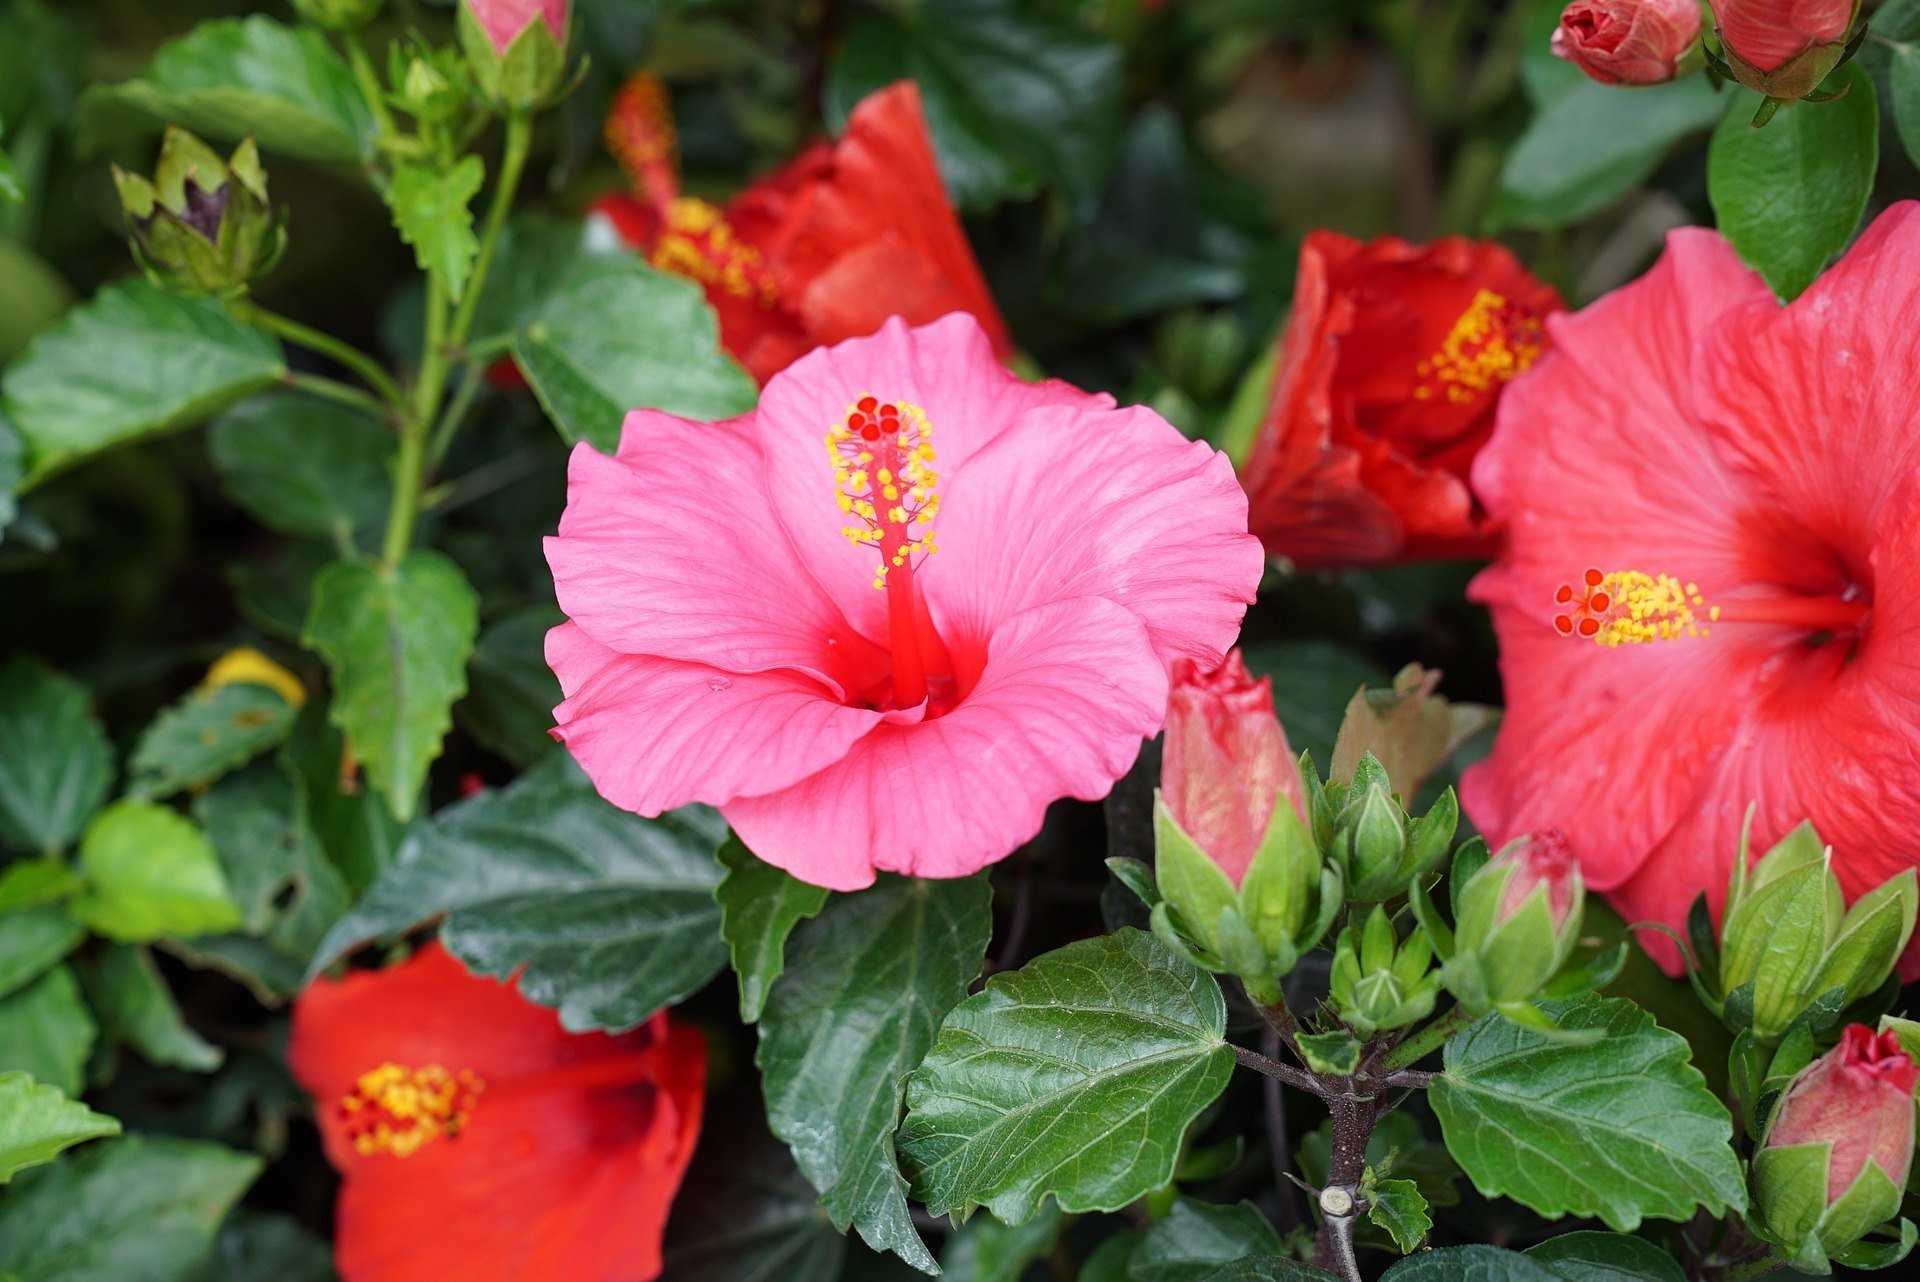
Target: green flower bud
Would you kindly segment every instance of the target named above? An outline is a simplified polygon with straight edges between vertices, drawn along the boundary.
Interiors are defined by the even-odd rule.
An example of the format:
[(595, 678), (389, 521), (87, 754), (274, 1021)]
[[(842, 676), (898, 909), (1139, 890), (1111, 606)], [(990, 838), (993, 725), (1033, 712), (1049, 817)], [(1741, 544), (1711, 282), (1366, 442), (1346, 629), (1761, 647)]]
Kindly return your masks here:
[(563, 89), (572, 16), (572, 0), (462, 0), (458, 20), (461, 44), (481, 94), (501, 109), (513, 111), (533, 110), (549, 104)]
[(1407, 822), (1403, 809), (1383, 785), (1374, 784), (1356, 796), (1351, 795), (1336, 831), (1334, 849), (1346, 872), (1350, 896), (1362, 902), (1378, 902), (1405, 890), (1405, 880), (1400, 874), (1406, 855)]
[(1347, 1026), (1364, 1038), (1377, 1031), (1405, 1027), (1431, 1014), (1440, 985), (1439, 975), (1431, 970), (1433, 951), (1423, 929), (1417, 927), (1405, 941), (1399, 940), (1391, 918), (1382, 907), (1376, 905), (1362, 929), (1357, 923), (1340, 937), (1330, 972), (1330, 995), (1339, 1016)]
[(1878, 988), (1887, 979), (1914, 930), (1920, 902), (1920, 885), (1913, 870), (1906, 870), (1845, 909), (1843, 892), (1822, 842), (1811, 825), (1803, 823), (1748, 870), (1744, 847), (1736, 859), (1723, 914), (1717, 996), (1723, 1009), (1733, 993), (1750, 986), (1753, 1036), (1762, 1044), (1775, 1045), (1810, 1007), (1825, 998), (1834, 1013)]
[(294, 9), (306, 20), (320, 27), (332, 30), (349, 30), (363, 26), (376, 17), (385, 0), (293, 0)]
[(134, 255), (154, 281), (175, 292), (192, 295), (233, 295), (270, 270), (285, 246), (284, 224), (269, 205), (266, 178), (253, 139), (245, 140), (226, 161), (187, 131), (168, 128), (152, 180), (115, 168), (113, 174), (129, 225)]
[(1868, 1233), (1898, 1216), (1912, 1162), (1915, 1125), (1914, 1088), (1920, 1069), (1902, 1048), (1896, 1036), (1855, 1025), (1845, 1029), (1839, 1046), (1803, 1070), (1781, 1095), (1751, 1168), (1752, 1202), (1756, 1219), (1767, 1236), (1786, 1251), (1793, 1263), (1825, 1274), (1828, 1257), (1841, 1257)]
[(1466, 880), (1455, 904), (1455, 950), (1441, 970), (1442, 981), (1468, 1011), (1478, 1014), (1497, 1007), (1531, 1001), (1566, 963), (1578, 942), (1584, 903), (1584, 885), (1571, 848), (1560, 834), (1550, 831), (1515, 839)]

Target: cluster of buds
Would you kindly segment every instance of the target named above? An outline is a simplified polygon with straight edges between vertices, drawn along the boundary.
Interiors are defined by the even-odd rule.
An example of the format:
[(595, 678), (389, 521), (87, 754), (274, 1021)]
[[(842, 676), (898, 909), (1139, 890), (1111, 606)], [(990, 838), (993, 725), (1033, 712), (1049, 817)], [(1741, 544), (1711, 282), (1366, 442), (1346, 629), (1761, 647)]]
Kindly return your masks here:
[(1155, 804), (1156, 873), (1161, 901), (1154, 906), (1155, 932), (1208, 969), (1239, 975), (1256, 1000), (1278, 1001), (1280, 979), (1329, 931), (1343, 901), (1340, 873), (1324, 861), (1307, 825), (1301, 779), (1274, 711), (1269, 678), (1253, 681), (1236, 651), (1215, 672), (1201, 673), (1189, 661), (1176, 665), (1167, 719), (1160, 791)]
[(484, 98), (503, 111), (522, 112), (537, 109), (554, 101), (564, 88), (572, 14), (572, 0), (463, 0), (458, 19), (459, 34), (476, 84)]
[(253, 140), (245, 140), (226, 161), (187, 131), (169, 127), (151, 180), (114, 167), (113, 175), (127, 219), (135, 258), (157, 284), (181, 294), (234, 296), (272, 268), (285, 247), (285, 225), (269, 204), (266, 175)]
[(1579, 943), (1584, 904), (1584, 886), (1573, 850), (1560, 833), (1549, 831), (1516, 838), (1457, 885), (1453, 901), (1454, 925), (1450, 934), (1421, 894), (1415, 894), (1415, 909), (1442, 960), (1440, 980), (1467, 1012), (1477, 1016), (1493, 1010), (1535, 1025), (1544, 1021), (1532, 1004), (1570, 961)]
[(1916, 1117), (1914, 1090), (1920, 1070), (1893, 1031), (1878, 1033), (1860, 1024), (1845, 1028), (1838, 1046), (1803, 1069), (1781, 1093), (1749, 1172), (1755, 1225), (1795, 1268), (1825, 1275), (1834, 1263), (1856, 1267), (1879, 1267), (1897, 1260), (1911, 1242), (1911, 1225), (1904, 1226), (1903, 1242), (1870, 1241), (1867, 1235), (1898, 1217), (1913, 1158)]
[(1914, 930), (1920, 890), (1914, 870), (1906, 870), (1846, 908), (1842, 888), (1830, 865), (1830, 852), (1810, 824), (1802, 824), (1749, 868), (1745, 837), (1730, 879), (1717, 950), (1704, 930), (1694, 930), (1699, 982), (1708, 1002), (1736, 1032), (1749, 1031), (1760, 1045), (1775, 1046), (1803, 1019), (1824, 1028), (1848, 1006), (1885, 984)]
[(1339, 937), (1330, 972), (1330, 999), (1343, 1024), (1361, 1036), (1406, 1027), (1432, 1013), (1440, 986), (1440, 976), (1432, 970), (1433, 949), (1423, 927), (1418, 926), (1402, 941), (1391, 917), (1383, 906), (1375, 906), (1362, 927), (1356, 922)]

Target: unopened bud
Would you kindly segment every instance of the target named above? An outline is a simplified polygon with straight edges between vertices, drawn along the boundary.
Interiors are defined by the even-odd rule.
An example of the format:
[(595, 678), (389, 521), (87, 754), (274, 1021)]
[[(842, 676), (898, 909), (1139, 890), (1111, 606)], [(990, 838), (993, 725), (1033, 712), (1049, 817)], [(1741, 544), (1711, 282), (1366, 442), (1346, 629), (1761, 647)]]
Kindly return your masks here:
[(1439, 987), (1439, 976), (1431, 971), (1432, 949), (1423, 929), (1417, 926), (1405, 941), (1399, 940), (1392, 920), (1384, 908), (1376, 905), (1363, 926), (1342, 932), (1330, 971), (1330, 997), (1342, 1021), (1363, 1038), (1377, 1031), (1404, 1027), (1426, 1017), (1432, 1011)]
[(272, 268), (285, 245), (284, 226), (268, 204), (267, 179), (252, 138), (245, 140), (226, 161), (184, 129), (168, 128), (152, 180), (115, 168), (113, 174), (128, 223), (135, 256), (154, 281), (179, 294), (232, 296)]
[(572, 15), (572, 0), (461, 0), (458, 31), (476, 83), (485, 98), (506, 110), (523, 111), (540, 107), (552, 100), (563, 84)]
[(1859, 0), (1710, 0), (1725, 61), (1737, 81), (1773, 99), (1792, 100), (1809, 96), (1843, 59), (1847, 51), (1848, 36), (1858, 12)]
[(1455, 905), (1455, 951), (1442, 971), (1443, 982), (1469, 1011), (1482, 1011), (1507, 1004), (1531, 1001), (1564, 965), (1577, 945), (1584, 901), (1584, 886), (1572, 849), (1560, 833), (1549, 831), (1519, 838), (1502, 849), (1466, 881)]
[(1699, 39), (1702, 23), (1697, 0), (1574, 0), (1565, 9), (1551, 42), (1551, 53), (1573, 63), (1598, 83), (1644, 85), (1668, 82), (1680, 74), (1681, 63)]

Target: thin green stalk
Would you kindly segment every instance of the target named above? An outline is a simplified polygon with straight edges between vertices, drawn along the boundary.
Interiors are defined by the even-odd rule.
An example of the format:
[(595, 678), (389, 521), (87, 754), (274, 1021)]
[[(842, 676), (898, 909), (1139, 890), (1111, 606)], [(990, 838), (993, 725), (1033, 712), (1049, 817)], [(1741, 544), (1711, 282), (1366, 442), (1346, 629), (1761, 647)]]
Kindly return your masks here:
[(382, 139), (395, 134), (394, 123), (373, 65), (358, 32), (350, 32), (344, 40), (349, 63), (361, 93), (373, 113)]
[(1729, 1266), (1716, 1274), (1716, 1282), (1745, 1282), (1772, 1274), (1785, 1268), (1788, 1264), (1770, 1250), (1767, 1254), (1756, 1259)]
[(1455, 1034), (1472, 1022), (1474, 1017), (1463, 1008), (1457, 1005), (1396, 1047), (1381, 1063), (1381, 1075), (1389, 1074), (1397, 1070), (1409, 1067), (1443, 1045)]
[(508, 116), (502, 164), (484, 225), (479, 249), (465, 294), (453, 321), (450, 340), (456, 347), (464, 345), (470, 333), (482, 293), (482, 285), (490, 269), (507, 216), (511, 210), (528, 157), (532, 134), (532, 118), (522, 111)]
[(362, 390), (324, 377), (295, 372), (288, 374), (288, 386), (313, 396), (357, 409), (377, 418), (384, 418), (391, 414), (393, 408)]
[(469, 412), (485, 378), (487, 365), (470, 359), (462, 371), (461, 380), (440, 416), (431, 438), (428, 454), (429, 465), (437, 468), (444, 458), (453, 437)]
[(236, 318), (329, 358), (351, 371), (364, 382), (392, 409), (403, 409), (406, 404), (405, 395), (389, 374), (370, 356), (340, 339), (263, 308), (245, 298), (229, 300), (228, 308)]

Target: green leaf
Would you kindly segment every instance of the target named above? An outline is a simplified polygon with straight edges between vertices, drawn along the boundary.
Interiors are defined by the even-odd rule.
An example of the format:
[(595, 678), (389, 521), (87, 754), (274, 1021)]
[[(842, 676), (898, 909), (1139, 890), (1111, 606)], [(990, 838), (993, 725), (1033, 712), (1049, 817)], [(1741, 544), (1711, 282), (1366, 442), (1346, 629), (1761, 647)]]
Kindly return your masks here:
[(443, 554), (416, 549), (391, 568), (364, 561), (339, 562), (325, 570), (316, 581), (303, 641), (326, 660), (335, 686), (330, 716), (399, 820), (411, 819), (430, 767), (451, 724), (451, 707), (466, 689), (465, 667), (478, 630), (478, 598), (457, 566)]
[(926, 1272), (935, 1268), (913, 1225), (893, 1147), (907, 1079), (932, 1044), (940, 1022), (980, 973), (991, 928), (991, 889), (985, 875), (960, 880), (922, 881), (886, 876), (862, 893), (834, 897), (819, 915), (796, 928), (787, 950), (787, 972), (776, 985), (759, 1026), (759, 1063), (772, 1131), (788, 1143), (802, 1171), (820, 1192), (824, 1209), (842, 1231), (852, 1224), (875, 1250), (890, 1250)]
[(391, 494), (390, 463), (394, 435), (370, 417), (351, 408), (288, 391), (255, 398), (227, 412), (213, 425), (209, 439), (210, 454), (229, 495), (262, 525), (290, 536), (332, 539), (336, 547), (369, 546), (385, 520)]
[(36, 852), (54, 852), (70, 846), (92, 814), (105, 800), (114, 776), (113, 754), (104, 730), (91, 711), (92, 698), (84, 686), (31, 658), (19, 657), (0, 668), (0, 841)]
[(27, 485), (92, 454), (146, 436), (190, 426), (283, 379), (287, 372), (281, 350), (272, 338), (235, 320), (217, 301), (174, 297), (141, 279), (109, 286), (40, 335), (7, 371), (4, 408), (27, 446)]
[(918, 81), (945, 182), (956, 205), (982, 210), (1004, 199), (1034, 194), (1042, 180), (1058, 183), (1075, 201), (1095, 196), (1114, 160), (1124, 113), (1122, 52), (1109, 40), (1015, 0), (945, 0), (940, 4), (858, 12), (850, 23), (828, 85), (828, 114), (838, 128), (862, 97), (905, 76)]
[(1049, 1194), (1067, 1211), (1114, 1211), (1171, 1180), (1186, 1128), (1223, 1090), (1235, 1059), (1225, 1040), (1225, 1005), (1217, 983), (1149, 934), (1127, 928), (1115, 934), (1069, 945), (989, 981), (985, 989), (949, 1014), (936, 1045), (910, 1083), (900, 1148), (918, 1193), (933, 1212), (963, 1214), (982, 1204), (1011, 1224), (1028, 1219)]
[[(270, 763), (262, 763), (227, 779), (195, 800), (195, 811), (216, 851), (243, 916), (242, 930), (261, 939), (288, 963), (271, 974), (257, 976), (271, 989), (292, 990), (328, 929), (346, 912), (351, 899), (343, 876), (329, 860), (309, 822), (296, 787), (286, 771)], [(200, 940), (195, 946), (210, 947), (212, 941)]]
[(520, 768), (531, 767), (556, 749), (549, 732), (554, 724), (553, 711), (563, 697), (557, 680), (544, 658), (545, 634), (565, 617), (554, 607), (543, 604), (507, 614), (482, 629), (469, 669), (470, 689), (467, 698), (455, 707), (455, 715), (461, 726), (484, 746)]
[(120, 942), (144, 942), (167, 937), (183, 938), (235, 928), (242, 922), (211, 844), (190, 821), (160, 804), (123, 800), (99, 813), (80, 841), (79, 867), (87, 886), (73, 906), (75, 915), (97, 933)]
[(211, 1252), (201, 1264), (184, 1275), (182, 1282), (336, 1282), (328, 1244), (306, 1232), (291, 1216), (254, 1212), (243, 1206), (237, 1209), (220, 1230)]
[(758, 395), (752, 380), (719, 346), (718, 324), (698, 285), (653, 270), (629, 254), (616, 260), (581, 258), (576, 271), (556, 281), (514, 334), (515, 359), (549, 417), (569, 442), (585, 441), (607, 453), (616, 450), (622, 421), (632, 408), (652, 408), (708, 421), (752, 409)]
[(160, 48), (142, 78), (90, 89), (81, 101), (80, 124), (84, 144), (91, 150), (138, 127), (172, 123), (209, 139), (233, 142), (252, 135), (264, 150), (312, 160), (350, 163), (372, 159), (375, 139), (374, 120), (347, 67), (317, 29), (288, 27), (265, 16), (204, 22)]
[(89, 959), (84, 984), (109, 1038), (127, 1044), (153, 1064), (209, 1073), (222, 1064), (225, 1054), (186, 1025), (175, 1000), (146, 949), (132, 946), (113, 946)]
[(0, 149), (0, 206), (19, 204), (25, 199), (25, 190), (20, 181), (17, 168), (4, 149)]
[(759, 1019), (774, 982), (784, 968), (786, 940), (799, 921), (817, 915), (827, 902), (829, 891), (797, 880), (782, 870), (761, 861), (736, 837), (730, 835), (720, 848), (717, 856), (727, 871), (714, 893), (721, 910), (721, 936), (726, 940), (739, 984), (741, 1020), (750, 1023)]
[(402, 239), (414, 248), (418, 268), (441, 277), (453, 302), (461, 299), (479, 250), (470, 204), (484, 183), (484, 166), (478, 156), (469, 154), (445, 171), (407, 162), (396, 166), (386, 197)]
[(1275, 1256), (1250, 1257), (1221, 1266), (1199, 1278), (1194, 1282), (1334, 1282), (1334, 1275), (1299, 1263), (1290, 1258)]
[(1465, 1246), (1422, 1252), (1397, 1262), (1382, 1275), (1381, 1282), (1567, 1282), (1553, 1267), (1533, 1261), (1525, 1255), (1490, 1246)]
[(22, 1169), (48, 1162), (66, 1148), (90, 1140), (120, 1133), (120, 1123), (68, 1098), (55, 1087), (37, 1084), (29, 1074), (17, 1072), (0, 1074), (0, 1184), (5, 1184)]
[(1877, 167), (1879, 117), (1872, 80), (1861, 68), (1848, 64), (1826, 82), (1846, 95), (1834, 102), (1789, 104), (1763, 129), (1748, 124), (1760, 97), (1748, 91), (1735, 96), (1713, 137), (1708, 164), (1709, 193), (1719, 227), (1748, 265), (1758, 270), (1781, 299), (1796, 298), (1850, 241), (1866, 208)]
[(292, 730), (298, 711), (281, 692), (258, 684), (236, 683), (211, 688), (198, 687), (161, 712), (143, 733), (129, 761), (129, 796), (142, 799), (164, 797), (187, 789), (203, 787), (283, 742)]
[(975, 1216), (948, 1239), (940, 1258), (942, 1276), (952, 1282), (1019, 1282), (1030, 1264), (1051, 1252), (1067, 1223), (1067, 1216), (1051, 1203), (1023, 1225), (1008, 1227), (990, 1215)]
[(1700, 1206), (1715, 1216), (1747, 1205), (1740, 1165), (1730, 1145), (1732, 1119), (1688, 1061), (1688, 1044), (1626, 1000), (1588, 997), (1549, 1005), (1550, 1014), (1565, 1031), (1599, 1033), (1598, 1041), (1571, 1043), (1549, 1039), (1494, 1015), (1481, 1020), (1447, 1043), (1444, 1072), (1428, 1093), (1452, 1154), (1483, 1194), (1509, 1196), (1545, 1216), (1597, 1216), (1619, 1232), (1632, 1231), (1645, 1216), (1684, 1221)]
[(0, 871), (0, 914), (14, 913), (63, 902), (79, 892), (82, 881), (60, 858), (50, 856), (15, 860)]
[(1294, 1040), (1307, 1064), (1315, 1072), (1344, 1075), (1353, 1073), (1358, 1066), (1361, 1044), (1345, 1029), (1337, 1028), (1327, 1032), (1315, 1034), (1296, 1033)]
[(397, 821), (376, 792), (359, 785), (358, 779), (343, 779), (344, 739), (328, 719), (325, 707), (317, 700), (310, 700), (296, 725), (293, 736), (280, 752), (280, 761), (294, 781), (308, 821), (328, 857), (353, 891), (362, 890), (393, 863), (411, 824)]
[(84, 1084), (83, 1070), (97, 1034), (96, 1026), (82, 999), (79, 985), (71, 969), (63, 964), (49, 971), (33, 983), (0, 1000), (0, 1073), (21, 1070), (71, 1096), (78, 1096)]
[(571, 759), (560, 753), (502, 791), (482, 794), (442, 812), (413, 832), (392, 867), (329, 933), (312, 964), (317, 971), (362, 942), (394, 936), (432, 917), (447, 914), (440, 938), (471, 970), (505, 979), (521, 968), (520, 990), (533, 1001), (556, 1007), (569, 1030), (629, 1028), (702, 987), (726, 962), (713, 890), (719, 875), (712, 853), (725, 832), (724, 824), (705, 807), (686, 807), (653, 820), (643, 819), (604, 802)]
[(0, 997), (13, 992), (51, 969), (84, 940), (86, 931), (63, 909), (58, 907), (36, 907), (0, 916)]
[(1671, 1255), (1647, 1241), (1622, 1235), (1588, 1231), (1566, 1234), (1530, 1248), (1526, 1253), (1528, 1259), (1547, 1265), (1568, 1282), (1686, 1282), (1685, 1274)]
[(1367, 1216), (1372, 1223), (1386, 1232), (1404, 1255), (1415, 1250), (1434, 1226), (1427, 1202), (1414, 1181), (1403, 1179), (1382, 1179), (1373, 1182), (1368, 1191)]
[(835, 1282), (840, 1278), (848, 1243), (821, 1208), (818, 1197), (783, 1146), (769, 1135), (756, 1103), (709, 1101), (708, 1120), (683, 1188), (674, 1199), (664, 1247), (664, 1278), (677, 1282)]
[(0, 1268), (23, 1282), (175, 1282), (207, 1253), (221, 1220), (259, 1174), (262, 1159), (205, 1142), (154, 1136), (126, 1136), (21, 1177), (0, 1206)]
[(1194, 1282), (1224, 1264), (1249, 1256), (1274, 1255), (1284, 1250), (1281, 1239), (1267, 1219), (1249, 1202), (1221, 1206), (1181, 1197), (1163, 1219), (1154, 1223), (1132, 1256), (1126, 1275), (1133, 1282)]

